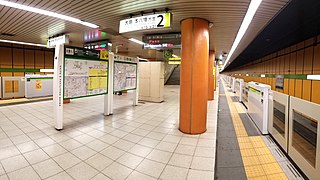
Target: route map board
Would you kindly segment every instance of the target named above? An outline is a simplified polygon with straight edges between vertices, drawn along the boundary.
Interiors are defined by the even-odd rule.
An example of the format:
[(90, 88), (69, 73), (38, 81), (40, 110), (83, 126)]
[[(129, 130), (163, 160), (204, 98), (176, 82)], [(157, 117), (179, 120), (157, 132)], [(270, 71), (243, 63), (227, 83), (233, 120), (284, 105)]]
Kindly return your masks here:
[(137, 64), (132, 63), (118, 62), (114, 62), (114, 92), (116, 92), (126, 90), (131, 90), (136, 89), (137, 83)]
[(65, 51), (64, 68), (64, 99), (70, 99), (90, 96), (97, 95), (107, 94), (108, 90), (108, 61), (106, 60), (100, 59), (100, 53), (99, 51), (84, 49), (82, 48), (66, 47)]

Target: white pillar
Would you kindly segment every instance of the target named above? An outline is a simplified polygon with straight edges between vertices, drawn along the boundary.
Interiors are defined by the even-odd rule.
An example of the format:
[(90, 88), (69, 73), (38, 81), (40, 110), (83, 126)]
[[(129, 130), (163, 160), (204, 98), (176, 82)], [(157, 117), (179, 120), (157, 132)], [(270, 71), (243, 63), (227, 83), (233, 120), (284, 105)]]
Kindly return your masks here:
[(53, 97), (54, 115), (55, 127), (58, 131), (63, 129), (63, 99), (64, 95), (63, 90), (64, 80), (63, 76), (64, 66), (64, 45), (56, 45), (55, 49), (54, 66), (53, 88)]

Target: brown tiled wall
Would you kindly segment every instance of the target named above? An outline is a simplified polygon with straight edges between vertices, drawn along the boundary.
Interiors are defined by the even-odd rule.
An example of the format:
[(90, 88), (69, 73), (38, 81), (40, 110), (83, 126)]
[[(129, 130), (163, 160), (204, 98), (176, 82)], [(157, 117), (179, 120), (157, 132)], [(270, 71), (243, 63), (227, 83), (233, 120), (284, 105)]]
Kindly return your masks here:
[(275, 88), (275, 78), (247, 77), (246, 74), (314, 74), (320, 74), (320, 36), (314, 37), (294, 45), (262, 58), (254, 61), (250, 63), (232, 71), (227, 72), (224, 74), (241, 74), (241, 76), (236, 76), (245, 80), (246, 82), (253, 81), (271, 85), (272, 89), (283, 93), (310, 101), (320, 104), (320, 81), (316, 81), (295, 79), (285, 79), (284, 84), (284, 89), (280, 90)]
[[(19, 45), (4, 43), (0, 43), (0, 68), (17, 68), (34, 69), (38, 69), (42, 68), (51, 69), (53, 68), (53, 65), (54, 51), (51, 49), (36, 47)], [(24, 76), (24, 72), (0, 72), (0, 76)]]

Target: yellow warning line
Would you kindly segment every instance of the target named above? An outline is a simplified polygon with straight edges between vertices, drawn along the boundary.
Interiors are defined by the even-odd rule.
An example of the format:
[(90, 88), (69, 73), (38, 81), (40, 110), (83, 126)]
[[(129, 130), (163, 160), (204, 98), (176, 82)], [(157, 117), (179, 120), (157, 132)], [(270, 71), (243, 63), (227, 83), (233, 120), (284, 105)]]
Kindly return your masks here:
[[(238, 102), (233, 102), (230, 96), (230, 92), (225, 91), (234, 127), (237, 137), (244, 166), (247, 178), (257, 180), (287, 180), (287, 177), (280, 166), (263, 140), (260, 136), (248, 136), (248, 135), (239, 115), (239, 113), (243, 113), (245, 112), (241, 106)], [(225, 89), (227, 89), (225, 85), (224, 85)]]

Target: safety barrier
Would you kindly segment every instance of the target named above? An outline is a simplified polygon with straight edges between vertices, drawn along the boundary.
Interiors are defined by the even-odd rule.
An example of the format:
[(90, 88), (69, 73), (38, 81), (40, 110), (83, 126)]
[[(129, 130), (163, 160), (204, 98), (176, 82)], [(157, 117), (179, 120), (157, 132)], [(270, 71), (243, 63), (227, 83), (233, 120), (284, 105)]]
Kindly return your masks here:
[(2, 98), (6, 99), (7, 98), (15, 98), (24, 97), (25, 95), (25, 77), (2, 77)]

